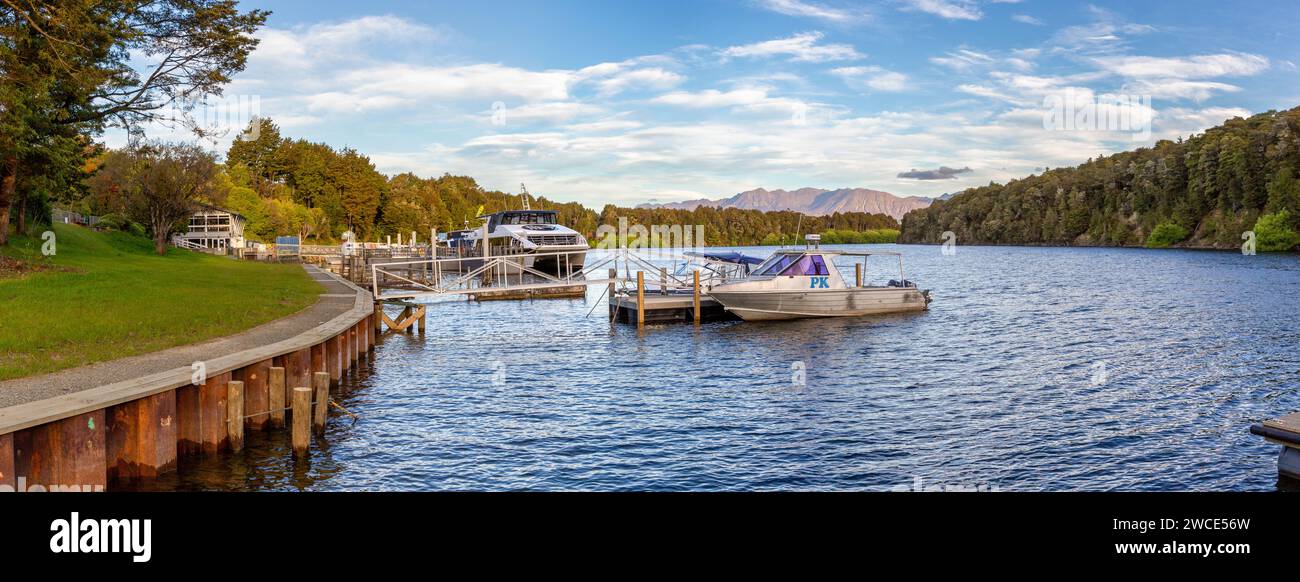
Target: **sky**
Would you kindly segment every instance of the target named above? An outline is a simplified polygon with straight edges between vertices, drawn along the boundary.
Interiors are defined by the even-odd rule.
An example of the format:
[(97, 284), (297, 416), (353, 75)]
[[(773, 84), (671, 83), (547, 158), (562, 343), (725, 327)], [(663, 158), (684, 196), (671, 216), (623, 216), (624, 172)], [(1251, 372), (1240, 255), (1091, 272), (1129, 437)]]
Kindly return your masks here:
[[(486, 188), (516, 193), (523, 182), (532, 194), (594, 206), (723, 197), (754, 188), (873, 188), (904, 196), (932, 196), (1007, 180), (1202, 131), (1235, 116), (1300, 106), (1300, 2), (1066, 2), (1043, 0), (653, 0), (414, 2), (246, 1), (240, 6), (273, 11), (246, 68), (226, 89), (226, 100), (208, 106), (202, 115), (244, 122), (252, 112), (275, 121), (285, 136), (353, 148), (369, 156), (381, 172), (470, 175)], [(148, 136), (179, 140), (178, 130), (154, 125)], [(210, 143), (224, 153), (234, 131)], [(125, 142), (117, 131), (104, 136), (111, 147)]]

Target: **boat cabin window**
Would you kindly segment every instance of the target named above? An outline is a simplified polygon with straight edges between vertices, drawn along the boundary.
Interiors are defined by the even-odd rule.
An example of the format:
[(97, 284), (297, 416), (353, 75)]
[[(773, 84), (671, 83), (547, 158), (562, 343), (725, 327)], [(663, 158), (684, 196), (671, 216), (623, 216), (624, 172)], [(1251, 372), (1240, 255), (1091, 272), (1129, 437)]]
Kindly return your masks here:
[(510, 225), (545, 224), (557, 224), (557, 214), (554, 212), (511, 212), (500, 215), (499, 224)]
[(782, 254), (772, 257), (765, 265), (760, 265), (761, 268), (755, 275), (774, 275), (779, 273), (792, 263), (796, 259), (797, 255), (787, 254)]
[(827, 267), (821, 255), (804, 255), (781, 273), (782, 275), (797, 276), (823, 276), (829, 274)]

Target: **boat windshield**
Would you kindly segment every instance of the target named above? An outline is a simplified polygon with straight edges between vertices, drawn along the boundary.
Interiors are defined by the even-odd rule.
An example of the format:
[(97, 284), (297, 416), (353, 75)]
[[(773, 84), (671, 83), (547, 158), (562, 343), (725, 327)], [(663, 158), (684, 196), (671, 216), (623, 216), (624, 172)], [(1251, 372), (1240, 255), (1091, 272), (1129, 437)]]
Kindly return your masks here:
[(500, 224), (511, 225), (546, 224), (557, 224), (556, 213), (552, 212), (509, 212), (503, 214), (500, 219)]
[(773, 256), (756, 271), (754, 275), (774, 275), (781, 272), (799, 257), (799, 255), (789, 254), (779, 254)]
[(811, 276), (815, 275), (819, 276), (830, 275), (822, 255), (804, 255), (784, 270), (781, 274), (793, 276)]

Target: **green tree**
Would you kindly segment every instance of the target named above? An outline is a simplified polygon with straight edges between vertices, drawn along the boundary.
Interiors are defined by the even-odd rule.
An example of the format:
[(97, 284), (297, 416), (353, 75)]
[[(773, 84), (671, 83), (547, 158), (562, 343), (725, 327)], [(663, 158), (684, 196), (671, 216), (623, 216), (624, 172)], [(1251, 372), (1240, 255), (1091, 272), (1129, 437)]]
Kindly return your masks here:
[(249, 125), (232, 143), (227, 153), (227, 162), (234, 164), (239, 164), (248, 169), (253, 179), (253, 187), (261, 196), (269, 196), (272, 185), (284, 170), (286, 165), (285, 156), (281, 149), (282, 141), (279, 129), (269, 118), (254, 118)]
[(1300, 234), (1292, 229), (1290, 213), (1287, 209), (1276, 213), (1261, 216), (1256, 223), (1253, 230), (1256, 236), (1257, 249), (1265, 252), (1288, 251), (1300, 245)]
[[(96, 135), (108, 124), (137, 129), (140, 123), (156, 118), (160, 110), (176, 103), (182, 111), (198, 98), (219, 93), (231, 76), (245, 67), (247, 55), (258, 43), (251, 35), (263, 24), (268, 13), (259, 9), (240, 13), (234, 0), (8, 0), (0, 5), (0, 72), (3, 76), (0, 93), (0, 245), (7, 244), (9, 222), (21, 175), (32, 171), (23, 164), (34, 154), (48, 156), (49, 138), (72, 139), (79, 134)], [(155, 65), (142, 74), (130, 62), (140, 54)], [(65, 160), (80, 165), (84, 160)]]

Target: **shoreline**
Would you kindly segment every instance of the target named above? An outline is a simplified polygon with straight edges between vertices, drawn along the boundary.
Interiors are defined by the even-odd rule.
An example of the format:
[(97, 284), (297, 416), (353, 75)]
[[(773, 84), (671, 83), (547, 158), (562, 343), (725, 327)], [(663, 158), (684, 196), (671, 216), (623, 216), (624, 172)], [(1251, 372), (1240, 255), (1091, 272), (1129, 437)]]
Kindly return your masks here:
[[(53, 486), (106, 487), (113, 481), (155, 477), (176, 469), (179, 459), (195, 454), (213, 454), (241, 447), (244, 428), (260, 430), (283, 427), (284, 407), (294, 387), (313, 386), (313, 374), (326, 374), (333, 385), (373, 348), (377, 313), (370, 292), (325, 271), (304, 264), (306, 271), (325, 288), (317, 303), (304, 311), (225, 338), (33, 377), (16, 379), (0, 384), (0, 389), (22, 385), (26, 398), (0, 409), (0, 489), (15, 486), (19, 477), (32, 484)], [(64, 383), (79, 379), (82, 388), (48, 396), (42, 384), (56, 380)], [(245, 423), (230, 423), (228, 417), (239, 415), (227, 399), (237, 384)], [(178, 367), (198, 350), (222, 350)], [(94, 374), (113, 370), (111, 382), (88, 381)], [(278, 367), (282, 380), (279, 395), (271, 390)], [(141, 360), (153, 361), (154, 367), (140, 367)]]

